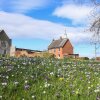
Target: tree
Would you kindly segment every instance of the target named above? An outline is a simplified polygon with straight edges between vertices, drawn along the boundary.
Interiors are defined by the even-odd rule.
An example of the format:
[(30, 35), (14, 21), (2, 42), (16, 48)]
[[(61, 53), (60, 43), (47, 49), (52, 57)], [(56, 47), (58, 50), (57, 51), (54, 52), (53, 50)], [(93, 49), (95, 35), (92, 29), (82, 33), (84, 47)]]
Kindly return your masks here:
[[(87, 2), (92, 4), (93, 6), (94, 4), (94, 8), (90, 13), (90, 15), (92, 19), (92, 22), (90, 26), (89, 31), (93, 33), (92, 42), (93, 46), (94, 44), (95, 50), (95, 59), (97, 55), (97, 51), (100, 46), (100, 0), (72, 0), (76, 3), (80, 3), (81, 5)], [(91, 14), (91, 12), (92, 12), (92, 13)]]
[(98, 3), (97, 0), (92, 0), (92, 1), (94, 4), (95, 5), (95, 9), (93, 10), (93, 14), (91, 15), (93, 18), (93, 20), (89, 30), (91, 30), (89, 31), (93, 33), (92, 42), (93, 46), (94, 44), (95, 50), (95, 60), (97, 56), (97, 51), (99, 50), (100, 44), (100, 0)]
[(100, 0), (72, 0), (76, 3), (78, 3), (82, 4), (88, 2), (90, 2), (97, 6), (100, 6)]
[(91, 0), (95, 5), (100, 6), (100, 1), (98, 0)]

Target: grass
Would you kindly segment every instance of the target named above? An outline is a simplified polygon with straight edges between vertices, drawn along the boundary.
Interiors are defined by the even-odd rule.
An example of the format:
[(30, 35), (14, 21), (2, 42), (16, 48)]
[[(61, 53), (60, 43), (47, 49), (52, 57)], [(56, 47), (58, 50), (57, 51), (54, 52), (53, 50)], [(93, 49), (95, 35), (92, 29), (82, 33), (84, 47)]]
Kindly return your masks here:
[(60, 60), (52, 58), (11, 58), (7, 58), (3, 57), (5, 58), (0, 58), (0, 100), (100, 100), (100, 62), (96, 62), (80, 60), (72, 60), (66, 59)]

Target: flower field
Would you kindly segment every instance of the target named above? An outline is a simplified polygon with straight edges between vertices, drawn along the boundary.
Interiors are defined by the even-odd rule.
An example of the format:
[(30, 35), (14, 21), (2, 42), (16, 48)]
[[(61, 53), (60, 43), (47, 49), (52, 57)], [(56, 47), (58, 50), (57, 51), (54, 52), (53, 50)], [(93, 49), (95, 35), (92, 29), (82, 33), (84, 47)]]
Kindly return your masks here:
[(65, 59), (61, 60), (56, 59), (52, 58), (8, 58), (2, 57), (4, 58), (0, 58), (0, 100), (100, 100), (100, 62), (86, 61), (78, 61)]

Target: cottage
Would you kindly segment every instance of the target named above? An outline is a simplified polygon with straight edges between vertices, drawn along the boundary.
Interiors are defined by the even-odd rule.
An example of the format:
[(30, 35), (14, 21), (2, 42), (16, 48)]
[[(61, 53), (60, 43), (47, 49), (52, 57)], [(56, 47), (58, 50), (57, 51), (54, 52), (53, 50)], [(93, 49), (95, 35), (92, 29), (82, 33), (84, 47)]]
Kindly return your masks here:
[(10, 55), (10, 49), (12, 44), (12, 40), (8, 37), (4, 30), (1, 30), (0, 33), (0, 54), (5, 55)]
[(48, 47), (48, 51), (49, 53), (53, 53), (54, 54), (56, 58), (62, 58), (67, 57), (71, 55), (71, 56), (74, 55), (73, 52), (73, 47), (69, 39), (68, 38), (64, 38), (60, 37), (58, 40), (54, 40), (53, 38), (52, 42)]

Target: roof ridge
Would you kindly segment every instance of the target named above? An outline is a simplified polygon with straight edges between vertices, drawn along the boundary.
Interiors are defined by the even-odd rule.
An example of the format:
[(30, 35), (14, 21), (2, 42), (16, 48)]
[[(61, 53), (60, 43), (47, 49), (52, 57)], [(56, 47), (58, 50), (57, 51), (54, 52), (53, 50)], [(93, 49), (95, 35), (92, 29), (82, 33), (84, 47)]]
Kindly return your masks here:
[(52, 42), (48, 47), (48, 49), (59, 48), (59, 47), (63, 47), (66, 42), (68, 39), (69, 38), (63, 38), (61, 39), (61, 38), (53, 41)]

